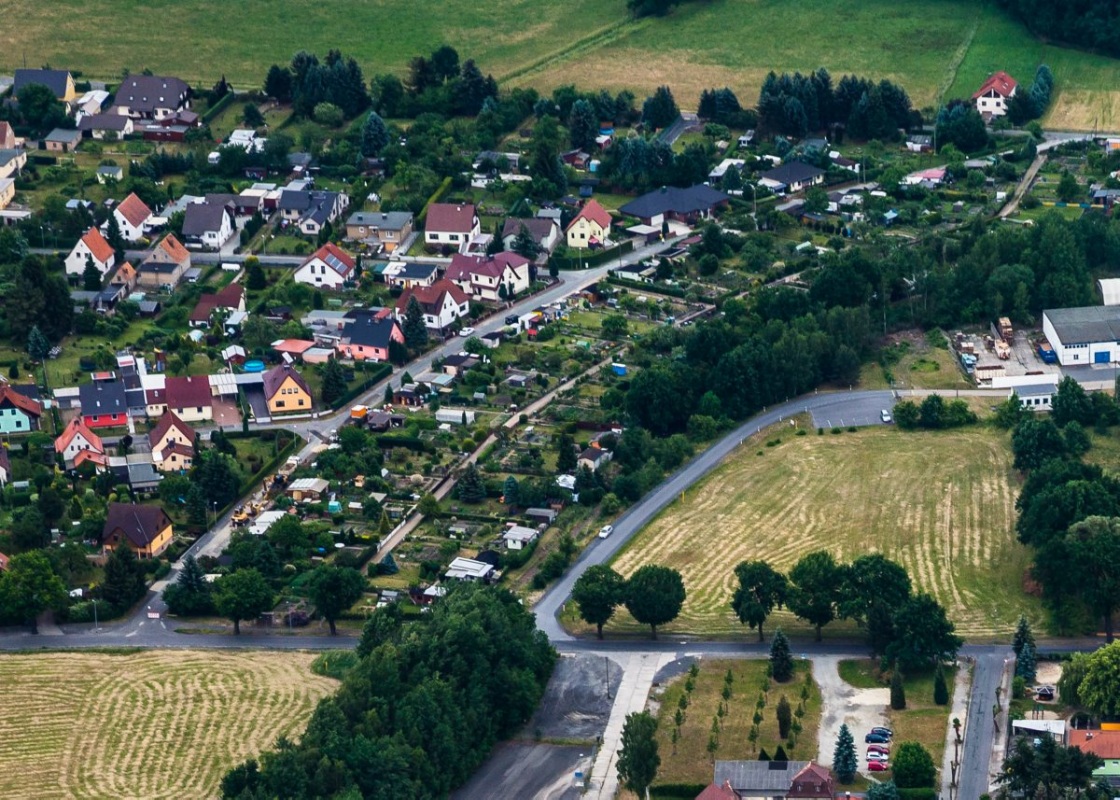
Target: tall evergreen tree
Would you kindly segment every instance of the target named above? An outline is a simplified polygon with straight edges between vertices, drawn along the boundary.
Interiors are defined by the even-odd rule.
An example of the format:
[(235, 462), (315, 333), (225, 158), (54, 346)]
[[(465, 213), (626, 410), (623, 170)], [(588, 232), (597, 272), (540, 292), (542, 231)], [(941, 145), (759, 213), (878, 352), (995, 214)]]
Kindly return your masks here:
[(101, 288), (101, 281), (102, 277), (100, 272), (93, 261), (92, 255), (87, 253), (85, 266), (82, 274), (83, 288), (86, 291), (99, 291)]
[(411, 349), (418, 350), (426, 346), (428, 342), (428, 333), (422, 309), (416, 297), (411, 295), (406, 309), (403, 332), (407, 346)]
[(375, 111), (370, 111), (363, 125), (361, 140), (361, 153), (367, 157), (376, 157), (388, 145), (390, 138), (389, 131), (382, 117)]
[(783, 740), (789, 737), (792, 721), (792, 710), (789, 701), (783, 693), (780, 698), (775, 712), (779, 730), (779, 735)]
[(485, 485), (482, 476), (475, 463), (471, 462), (463, 473), (456, 486), (456, 492), (459, 499), (465, 503), (474, 504), (482, 501), (486, 495)]
[(858, 768), (858, 762), (853, 737), (846, 723), (841, 725), (834, 750), (833, 768), (836, 772), (838, 780), (843, 784), (850, 784), (854, 781)]
[(788, 640), (780, 628), (775, 631), (772, 641), (769, 660), (772, 678), (778, 682), (785, 682), (791, 679), (793, 675), (793, 663)]
[(101, 587), (102, 597), (119, 611), (125, 610), (142, 597), (146, 591), (143, 568), (129, 546), (122, 543), (112, 551), (106, 563), (103, 583)]
[(897, 664), (894, 665), (890, 685), (890, 704), (892, 709), (897, 710), (902, 710), (906, 708), (906, 700), (902, 674), (901, 670)]
[(1021, 615), (1017, 624), (1013, 640), (1013, 650), (1017, 658), (1021, 655), (1022, 651), (1026, 644), (1034, 645), (1034, 635), (1029, 620), (1023, 615)]
[(1033, 683), (1037, 675), (1037, 659), (1035, 647), (1032, 641), (1027, 641), (1024, 645), (1017, 659), (1016, 663), (1015, 676), (1023, 678), (1026, 683)]
[(204, 572), (193, 555), (188, 555), (183, 562), (182, 569), (176, 581), (164, 590), (163, 597), (171, 613), (183, 616), (202, 615), (214, 613), (211, 591), (211, 584), (205, 580)]
[(347, 386), (345, 371), (341, 364), (336, 360), (332, 358), (324, 365), (322, 377), (321, 398), (324, 405), (331, 406), (338, 400), (346, 394)]
[(934, 701), (936, 705), (947, 705), (949, 702), (949, 694), (944, 672), (942, 667), (939, 663), (935, 670), (934, 687)]
[(38, 325), (32, 327), (28, 337), (28, 343), (27, 348), (29, 354), (34, 361), (44, 361), (50, 352), (51, 346), (49, 341), (40, 329)]

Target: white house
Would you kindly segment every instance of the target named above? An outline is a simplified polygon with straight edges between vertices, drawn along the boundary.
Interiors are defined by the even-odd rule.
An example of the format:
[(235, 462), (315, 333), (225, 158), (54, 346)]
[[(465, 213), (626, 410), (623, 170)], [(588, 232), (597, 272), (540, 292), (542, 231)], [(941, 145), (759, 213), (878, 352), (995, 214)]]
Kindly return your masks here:
[(314, 252), (297, 268), (293, 279), (297, 282), (321, 288), (340, 289), (353, 275), (356, 265), (353, 258), (332, 243), (327, 243)]
[(66, 274), (80, 275), (85, 271), (88, 256), (92, 259), (94, 264), (103, 277), (115, 266), (115, 255), (113, 249), (97, 228), (90, 228), (79, 240), (65, 260)]
[(410, 301), (415, 296), (423, 313), (426, 326), (431, 329), (441, 331), (452, 325), (456, 320), (468, 316), (470, 303), (469, 297), (454, 283), (446, 279), (441, 279), (430, 287), (416, 286), (406, 289), (398, 299), (395, 308), (395, 317), (403, 324)]
[(135, 193), (131, 193), (126, 199), (116, 206), (112, 214), (117, 221), (122, 237), (127, 241), (132, 242), (139, 241), (145, 235), (144, 226), (153, 215), (151, 210)]
[(236, 227), (232, 205), (205, 202), (191, 204), (186, 207), (182, 227), (183, 243), (189, 247), (219, 250), (234, 234)]
[(523, 526), (517, 525), (512, 525), (502, 534), (502, 538), (508, 550), (520, 550), (536, 541), (539, 535), (537, 530)]
[(988, 78), (972, 97), (980, 114), (987, 120), (993, 117), (1004, 116), (1007, 112), (1007, 106), (1010, 99), (1016, 94), (1018, 84), (1012, 77), (1005, 72), (999, 70)]
[(515, 253), (504, 252), (488, 257), (454, 254), (444, 277), (453, 282), (475, 299), (489, 301), (510, 299), (527, 290), (530, 285), (529, 260)]
[(448, 246), (465, 253), (468, 244), (481, 233), (480, 221), (473, 204), (448, 204), (434, 203), (429, 206), (425, 221), (425, 243), (434, 246)]

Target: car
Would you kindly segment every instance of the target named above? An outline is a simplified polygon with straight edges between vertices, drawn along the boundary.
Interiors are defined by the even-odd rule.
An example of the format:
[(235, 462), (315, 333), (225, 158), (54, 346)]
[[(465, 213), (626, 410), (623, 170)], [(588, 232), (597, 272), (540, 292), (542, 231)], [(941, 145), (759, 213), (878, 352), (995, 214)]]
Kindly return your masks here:
[(466, 337), (470, 337), (475, 333), (475, 329), (472, 327), (464, 327), (459, 332), (461, 336)]
[(1036, 699), (1042, 701), (1053, 701), (1055, 698), (1055, 688), (1052, 686), (1046, 685), (1048, 686), (1039, 686), (1035, 688)]
[(867, 753), (879, 753), (885, 755), (889, 755), (890, 751), (890, 747), (888, 745), (880, 744), (870, 744), (867, 748)]
[(892, 417), (889, 411), (883, 408), (880, 413), (881, 422), (890, 424), (892, 421)]
[(515, 325), (519, 324), (519, 319), (518, 315), (515, 314), (511, 315), (507, 315), (504, 320), (504, 325)]
[(879, 734), (873, 732), (865, 735), (865, 743), (870, 744), (874, 743), (877, 744), (888, 744), (890, 741), (890, 737), (885, 735)]
[(889, 763), (885, 761), (870, 761), (867, 765), (867, 770), (871, 772), (882, 772), (889, 771), (890, 767)]
[(875, 752), (867, 752), (866, 758), (869, 763), (876, 762), (885, 762), (889, 761), (889, 755)]
[(599, 530), (598, 537), (604, 539), (610, 536), (613, 531), (613, 526), (608, 524), (604, 526)]
[(870, 733), (879, 735), (889, 738), (893, 737), (893, 731), (889, 728), (881, 726), (876, 726), (871, 729)]

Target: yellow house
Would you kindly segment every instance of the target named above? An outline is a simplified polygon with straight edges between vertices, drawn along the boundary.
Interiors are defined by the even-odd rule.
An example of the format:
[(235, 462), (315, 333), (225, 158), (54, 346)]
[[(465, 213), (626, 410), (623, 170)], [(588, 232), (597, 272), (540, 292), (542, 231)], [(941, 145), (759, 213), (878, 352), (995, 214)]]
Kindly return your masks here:
[(13, 94), (17, 95), (26, 86), (36, 84), (47, 86), (55, 95), (57, 99), (65, 103), (70, 103), (78, 98), (74, 80), (70, 72), (65, 70), (43, 69), (16, 69), (14, 79), (14, 90)]
[(269, 412), (273, 415), (278, 414), (302, 412), (309, 413), (312, 409), (312, 396), (309, 386), (299, 373), (289, 365), (285, 364), (271, 369), (263, 373), (264, 394)]
[(15, 197), (15, 181), (11, 178), (0, 178), (0, 210), (5, 209)]
[(156, 558), (164, 552), (171, 543), (173, 536), (172, 522), (162, 508), (155, 506), (130, 503), (110, 503), (101, 541), (105, 551), (110, 552), (123, 543), (129, 547), (141, 559)]
[(167, 410), (160, 418), (156, 426), (149, 432), (148, 436), (153, 462), (159, 470), (166, 472), (171, 471), (187, 471), (193, 466), (193, 445), (195, 437), (195, 431), (184, 422), (171, 410)]
[(609, 237), (612, 219), (608, 211), (593, 199), (590, 198), (566, 229), (567, 243), (568, 247), (582, 249), (595, 248), (603, 246)]

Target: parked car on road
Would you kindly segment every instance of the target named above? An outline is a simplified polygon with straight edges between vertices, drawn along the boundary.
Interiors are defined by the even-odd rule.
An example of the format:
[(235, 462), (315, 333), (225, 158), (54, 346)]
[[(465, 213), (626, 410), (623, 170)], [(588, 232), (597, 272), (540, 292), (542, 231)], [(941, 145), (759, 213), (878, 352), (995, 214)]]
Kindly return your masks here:
[(470, 337), (475, 333), (475, 329), (472, 327), (464, 327), (459, 332), (462, 337)]
[(867, 766), (868, 771), (873, 772), (882, 772), (889, 771), (890, 767), (888, 762), (884, 761), (870, 761)]
[(881, 734), (873, 733), (874, 732), (866, 734), (865, 739), (865, 743), (869, 744), (873, 743), (882, 744), (887, 744), (891, 741), (889, 737)]
[(870, 744), (867, 748), (867, 753), (878, 753), (886, 755), (889, 755), (890, 751), (890, 747), (888, 745), (880, 744)]
[(877, 726), (872, 728), (870, 732), (873, 734), (876, 734), (887, 737), (888, 739), (893, 736), (893, 732), (890, 728), (879, 726)]
[(613, 531), (613, 525), (605, 525), (599, 530), (598, 537), (604, 539), (610, 536)]
[(892, 418), (890, 412), (885, 409), (880, 412), (881, 421), (884, 423), (892, 423)]
[(885, 762), (889, 761), (889, 755), (875, 752), (867, 752), (866, 758), (869, 763), (876, 762)]

